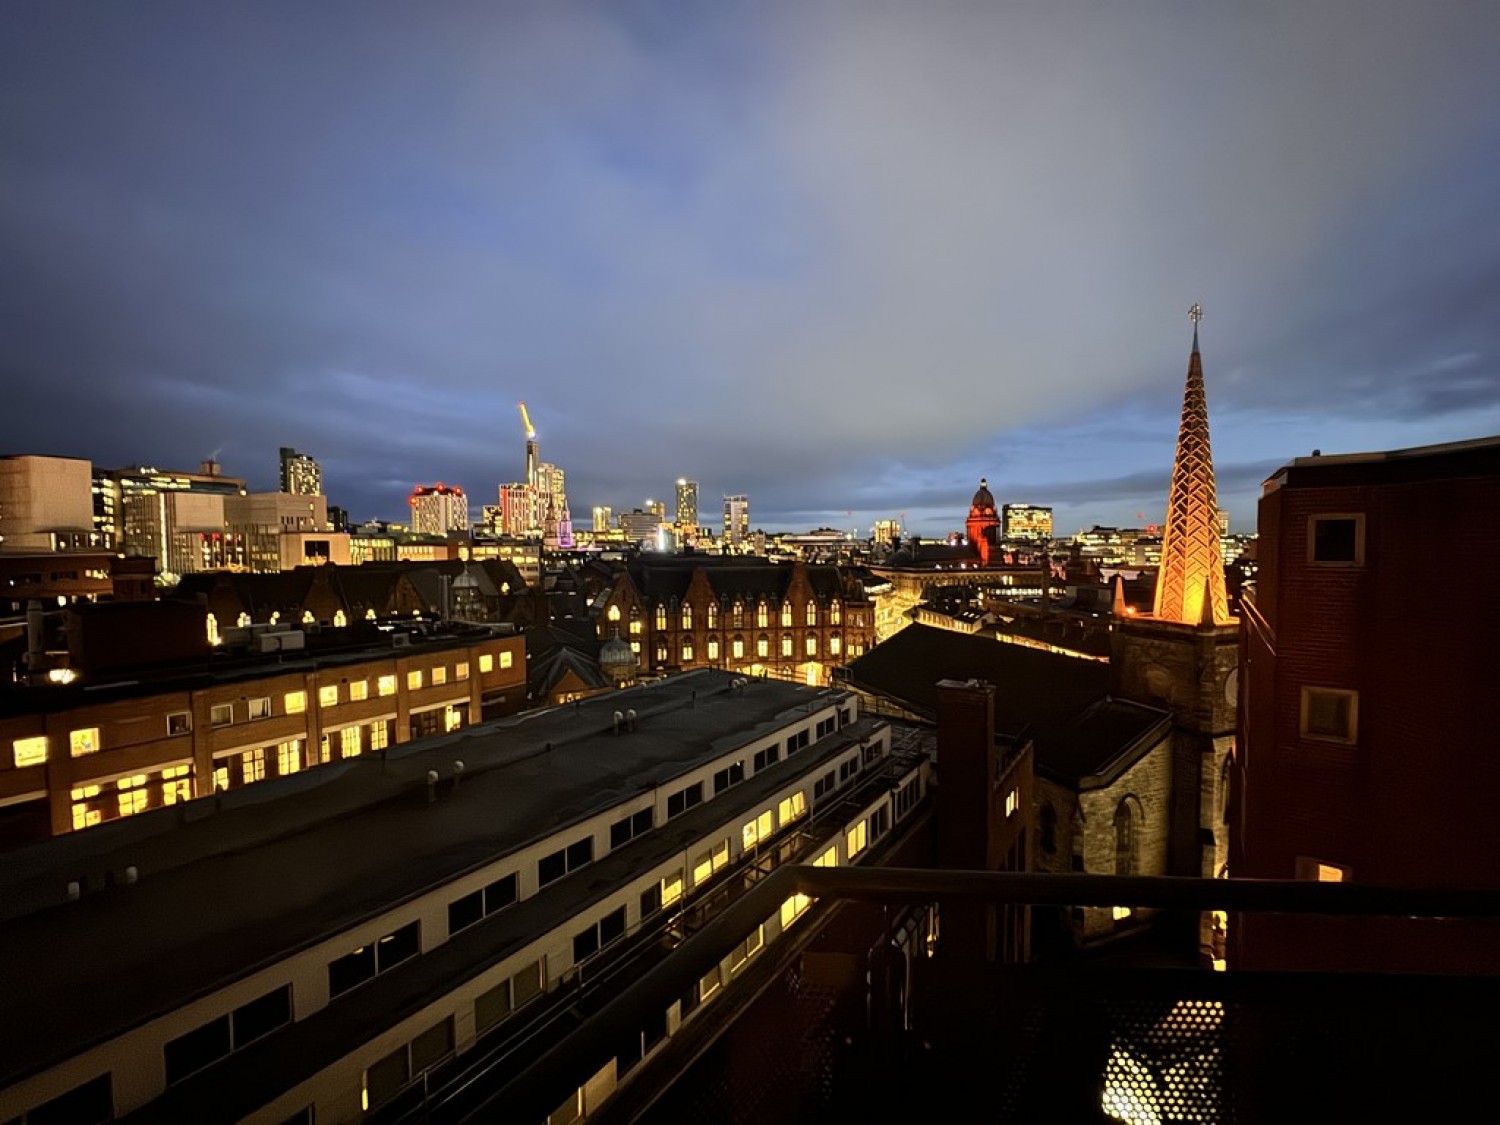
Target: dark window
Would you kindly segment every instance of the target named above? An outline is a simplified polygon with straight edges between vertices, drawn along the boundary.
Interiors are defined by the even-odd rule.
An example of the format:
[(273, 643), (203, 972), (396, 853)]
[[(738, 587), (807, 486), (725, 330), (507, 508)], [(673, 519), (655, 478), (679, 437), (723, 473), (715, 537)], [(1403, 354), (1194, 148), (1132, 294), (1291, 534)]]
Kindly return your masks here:
[(1355, 517), (1315, 517), (1313, 521), (1313, 548), (1312, 559), (1316, 562), (1347, 562), (1352, 563), (1360, 561), (1359, 522)]
[(418, 955), (420, 951), (420, 923), (415, 921), (384, 937), (376, 944), (377, 958), (376, 972), (384, 972), (398, 964)]
[(538, 878), (540, 886), (545, 886), (565, 875), (567, 871), (566, 850), (560, 850), (541, 859), (538, 864)]
[(626, 924), (626, 914), (625, 907), (621, 906), (601, 920), (599, 926), (599, 934), (601, 946), (611, 943), (624, 935)]
[(839, 777), (840, 785), (857, 773), (860, 767), (860, 761), (856, 758), (847, 760), (841, 763), (839, 767)]
[(739, 761), (724, 769), (717, 771), (714, 776), (714, 791), (716, 795), (727, 789), (733, 785), (738, 784), (744, 780), (744, 770), (743, 761)]
[(233, 1046), (237, 1049), (291, 1022), (291, 988), (287, 984), (234, 1010), (232, 1018)]
[(576, 935), (573, 942), (573, 959), (575, 964), (581, 962), (599, 949), (599, 938), (598, 927), (595, 923)]
[(94, 1125), (114, 1119), (111, 1073), (107, 1072), (29, 1111), (25, 1119), (29, 1125)]
[(668, 803), (668, 818), (678, 815), (702, 801), (702, 782), (697, 782), (669, 796)]
[(314, 1105), (309, 1104), (282, 1121), (279, 1125), (314, 1125)]
[(816, 781), (814, 787), (814, 796), (815, 800), (821, 797), (835, 788), (835, 774), (831, 771)]
[(787, 738), (786, 747), (786, 752), (788, 756), (792, 755), (798, 748), (798, 742), (796, 734)]
[(359, 948), (348, 954), (328, 964), (330, 997), (335, 997), (374, 977), (376, 972), (376, 964), (374, 943)]
[(610, 850), (616, 849), (628, 843), (631, 838), (631, 818), (627, 816), (611, 825), (610, 832)]
[(475, 891), (450, 903), (448, 907), (448, 931), (451, 935), (479, 921), (484, 915), (484, 891)]
[(640, 898), (640, 912), (643, 919), (660, 910), (662, 903), (662, 897), (660, 884), (656, 883), (642, 892)]
[(517, 875), (512, 873), (484, 887), (484, 913), (488, 915), (513, 904), (517, 899)]
[(476, 998), (475, 1012), (476, 1032), (482, 1033), (502, 1020), (511, 1011), (510, 992), (510, 983), (507, 979)]
[(567, 848), (567, 867), (570, 872), (593, 860), (593, 839), (589, 837), (577, 842)]
[(779, 761), (779, 746), (772, 746), (755, 754), (753, 760), (753, 768), (757, 772)]
[(652, 827), (654, 819), (654, 810), (648, 807), (635, 813), (632, 818), (632, 834), (638, 836), (649, 831)]
[(454, 1038), (452, 1017), (447, 1017), (419, 1035), (411, 1043), (411, 1067), (413, 1074), (418, 1074), (428, 1069), (453, 1052)]
[(1043, 851), (1050, 855), (1056, 852), (1056, 811), (1050, 803), (1044, 803), (1041, 808), (1039, 816), (1039, 823), (1040, 845)]
[(230, 1025), (229, 1017), (225, 1015), (165, 1044), (164, 1051), (167, 1085), (174, 1084), (228, 1054), (231, 1048)]
[(410, 1079), (408, 1044), (403, 1044), (367, 1069), (365, 1079), (365, 1087), (369, 1107), (373, 1108), (387, 1101), (407, 1085)]
[(809, 733), (805, 728), (797, 733), (797, 748), (805, 748), (809, 743)]

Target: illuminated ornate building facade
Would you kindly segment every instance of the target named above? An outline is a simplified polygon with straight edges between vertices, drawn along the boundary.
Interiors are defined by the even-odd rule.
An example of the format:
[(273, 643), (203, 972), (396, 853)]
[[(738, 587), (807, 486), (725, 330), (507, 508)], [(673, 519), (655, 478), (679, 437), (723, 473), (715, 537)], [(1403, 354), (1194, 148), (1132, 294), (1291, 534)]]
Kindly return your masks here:
[(463, 489), (457, 486), (449, 486), (440, 482), (432, 486), (419, 486), (414, 489), (409, 499), (413, 515), (412, 530), (420, 534), (443, 535), (450, 531), (463, 531), (469, 528), (468, 502)]
[(966, 532), (968, 540), (978, 553), (981, 566), (989, 566), (999, 523), (994, 499), (987, 486), (987, 480), (982, 478), (971, 501), (971, 505), (966, 521)]
[(810, 684), (827, 684), (832, 669), (859, 655), (874, 643), (875, 607), (859, 584), (831, 565), (749, 563), (690, 556), (633, 562), (619, 572), (611, 589), (596, 602), (596, 629), (601, 641), (614, 637), (616, 629), (638, 656), (643, 674), (711, 666), (755, 676), (763, 675)]

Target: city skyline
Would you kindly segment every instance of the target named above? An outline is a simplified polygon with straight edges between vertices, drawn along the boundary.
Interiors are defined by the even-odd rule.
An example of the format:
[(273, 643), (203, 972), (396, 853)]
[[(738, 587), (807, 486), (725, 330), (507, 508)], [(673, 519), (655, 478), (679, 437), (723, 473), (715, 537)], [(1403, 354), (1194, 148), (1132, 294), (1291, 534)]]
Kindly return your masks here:
[(1203, 364), (1219, 495), (1236, 531), (1252, 531), (1260, 481), (1298, 455), (1420, 446), (1500, 432), (1500, 235), (1488, 215), (1500, 187), (1500, 104), (1491, 96), (1500, 10), (1480, 5), (1268, 5), (1238, 15), (1155, 5), (1083, 13), (727, 5), (704, 11), (659, 4), (508, 10), (458, 4), (423, 13), (399, 7), (81, 9), (18, 3), (0, 54), (13, 81), (0, 133), (0, 232), (13, 252), (0, 297), (12, 326), (0, 366), (7, 393), (3, 450), (191, 470), (211, 455), (256, 490), (275, 488), (278, 448), (305, 450), (323, 466), (325, 492), (355, 519), (400, 519), (415, 482), (459, 482), (477, 509), (525, 468), (516, 400), (529, 402), (544, 457), (566, 472), (573, 511), (667, 499), (680, 476), (699, 482), (701, 511), (743, 492), (759, 529), (859, 528), (896, 516), (922, 536), (958, 531), (977, 480), (988, 477), (997, 502), (1052, 506), (1056, 531), (1161, 523), (1191, 333), (1185, 311), (1201, 300)]

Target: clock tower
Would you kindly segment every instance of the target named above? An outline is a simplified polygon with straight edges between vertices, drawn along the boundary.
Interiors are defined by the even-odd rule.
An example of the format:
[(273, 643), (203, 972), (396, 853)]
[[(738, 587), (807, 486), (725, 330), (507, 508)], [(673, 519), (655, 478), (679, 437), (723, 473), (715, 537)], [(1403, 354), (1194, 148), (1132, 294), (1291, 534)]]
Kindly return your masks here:
[[(1189, 310), (1194, 330), (1153, 610), (1149, 616), (1116, 616), (1111, 641), (1112, 691), (1118, 697), (1168, 709), (1173, 715), (1169, 872), (1181, 876), (1216, 877), (1224, 873), (1228, 852), (1226, 819), (1228, 767), (1234, 744), (1238, 675), (1238, 621), (1229, 615), (1220, 542), (1206, 403), (1197, 325), (1202, 316), (1200, 305)], [(1200, 923), (1200, 945), (1210, 945), (1209, 919)]]

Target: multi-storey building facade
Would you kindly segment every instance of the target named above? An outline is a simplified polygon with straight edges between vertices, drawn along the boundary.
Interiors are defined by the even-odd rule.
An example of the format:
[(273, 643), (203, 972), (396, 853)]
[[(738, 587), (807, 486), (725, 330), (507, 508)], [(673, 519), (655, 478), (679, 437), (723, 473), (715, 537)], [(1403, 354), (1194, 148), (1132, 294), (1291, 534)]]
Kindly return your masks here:
[(1044, 543), (1051, 541), (1053, 534), (1053, 512), (1051, 507), (1017, 503), (1002, 505), (1002, 534), (1005, 539), (1030, 540)]
[[(1449, 559), (1490, 560), (1500, 555), (1500, 437), (1413, 449), (1297, 458), (1266, 480), (1258, 507), (1258, 576), (1242, 599), (1241, 680), (1229, 685), (1230, 702), (1239, 700), (1240, 730), (1231, 790), (1234, 849), (1229, 872), (1236, 877), (1315, 880), (1439, 888), (1496, 888), (1500, 827), (1491, 807), (1500, 779), (1490, 707), (1497, 666), (1492, 625), (1500, 619), (1500, 594), (1493, 582), (1444, 583), (1445, 609), (1428, 604), (1437, 544)], [(1495, 972), (1495, 930), (1457, 922), (1424, 925), (1391, 919), (1292, 919), (1260, 916), (1231, 920), (1232, 963), (1254, 968), (1401, 970), (1441, 963), (1447, 971)]]
[(176, 804), (355, 757), (479, 722), (485, 708), (517, 711), (524, 703), (526, 666), (523, 638), (478, 630), (471, 636), (441, 640), (416, 639), (401, 647), (317, 655), (292, 644), (304, 635), (290, 627), (253, 634), (251, 644), (275, 656), (227, 662), (227, 667), (146, 678), (135, 672), (120, 672), (118, 680), (13, 692), (0, 705), (0, 831), (14, 838), (66, 833), (161, 806)]
[(462, 487), (449, 486), (440, 482), (432, 486), (417, 486), (408, 500), (413, 514), (412, 530), (418, 534), (443, 535), (450, 531), (463, 531), (469, 528), (468, 502)]
[(95, 532), (92, 515), (92, 467), (89, 461), (72, 458), (24, 455), (0, 457), (0, 549), (37, 552), (98, 549), (111, 546)]
[[(375, 762), (356, 758), (317, 792), (268, 781), (283, 830), (247, 839), (231, 816), (142, 813), (169, 836), (178, 863), (139, 871), (142, 894), (123, 889), (106, 921), (93, 917), (91, 884), (60, 909), (18, 894), (13, 874), (0, 875), (8, 917), (29, 916), (0, 932), (0, 956), (42, 974), (13, 997), (0, 1039), (0, 1115), (29, 1120), (102, 1120), (136, 1113), (150, 1120), (351, 1121), (420, 1112), (429, 1091), (493, 1092), (529, 1065), (503, 1049), (519, 1035), (541, 1049), (565, 1039), (575, 1021), (554, 1018), (559, 1002), (599, 1004), (682, 945), (686, 934), (784, 863), (831, 867), (877, 863), (927, 818), (930, 751), (896, 744), (892, 725), (861, 716), (853, 696), (703, 672), (469, 732), (462, 740)], [(642, 1036), (630, 1034), (557, 1116), (590, 1116), (735, 992), (734, 986), (814, 927), (809, 896), (791, 893), (735, 951), (694, 972), (694, 987), (662, 1002)], [(41, 844), (26, 865), (49, 881), (77, 870), (81, 849)], [(538, 772), (529, 760), (541, 757), (559, 767)], [(107, 847), (84, 862), (111, 863)]]
[(217, 461), (205, 461), (196, 473), (163, 471), (148, 467), (132, 467), (110, 471), (95, 470), (94, 510), (96, 531), (124, 554), (155, 558), (158, 570), (176, 575), (223, 567), (248, 569), (257, 550), (273, 558), (280, 554), (273, 537), (258, 546), (238, 532), (226, 537), (225, 500), (245, 495), (245, 480), (221, 475)]
[(740, 549), (747, 544), (749, 537), (750, 518), (748, 497), (742, 494), (725, 497), (723, 503), (723, 537), (725, 549)]
[(675, 523), (681, 532), (691, 534), (695, 532), (698, 525), (698, 485), (696, 481), (679, 478), (676, 483)]
[(323, 483), (322, 470), (319, 462), (309, 455), (287, 447), (280, 447), (280, 492), (294, 495), (319, 496), (323, 495)]
[(630, 644), (646, 674), (705, 666), (811, 684), (827, 684), (832, 669), (863, 653), (875, 640), (875, 607), (857, 580), (847, 579), (837, 567), (792, 563), (742, 562), (688, 557), (633, 562), (621, 570), (608, 594), (596, 604), (596, 627), (601, 640), (618, 634)]
[(532, 537), (534, 528), (539, 529), (541, 524), (536, 515), (536, 490), (524, 481), (500, 484), (498, 493), (499, 505), (499, 520), (495, 534), (516, 539)]

